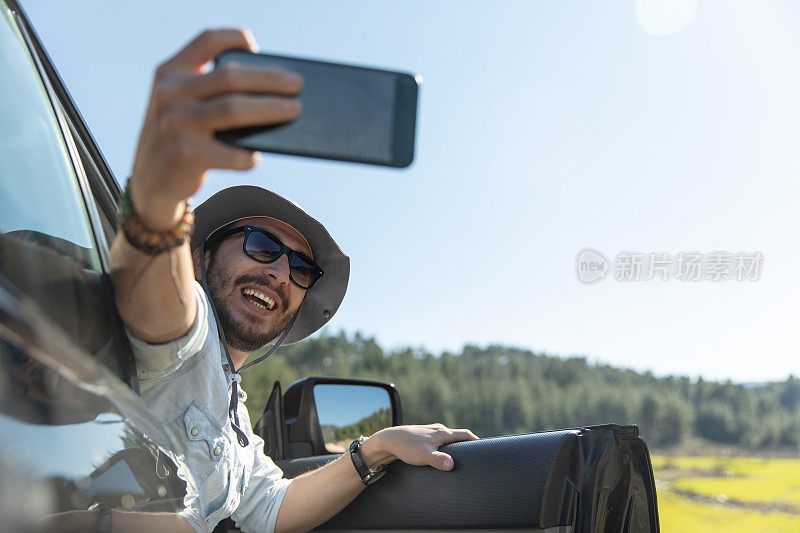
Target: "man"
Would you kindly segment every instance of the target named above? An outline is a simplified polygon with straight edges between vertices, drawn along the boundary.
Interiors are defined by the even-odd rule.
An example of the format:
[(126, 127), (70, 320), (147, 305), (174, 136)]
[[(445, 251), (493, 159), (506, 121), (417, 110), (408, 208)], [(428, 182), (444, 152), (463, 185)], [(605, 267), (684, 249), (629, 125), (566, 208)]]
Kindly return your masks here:
[(263, 441), (252, 433), (238, 374), (252, 350), (271, 342), (295, 342), (313, 333), (335, 313), (345, 293), (350, 263), (321, 224), (285, 198), (255, 186), (224, 189), (195, 210), (196, 227), (189, 246), (188, 237), (192, 219), (187, 200), (203, 185), (208, 168), (250, 169), (259, 155), (215, 141), (215, 130), (280, 123), (295, 119), (302, 110), (296, 98), (303, 80), (288, 71), (231, 65), (206, 73), (203, 65), (224, 51), (234, 49), (257, 50), (251, 35), (241, 30), (207, 30), (157, 69), (153, 89), (123, 207), (123, 230), (112, 246), (112, 265), (118, 310), (130, 333), (144, 399), (164, 424), (181, 477), (187, 480), (186, 510), (180, 515), (197, 531), (208, 531), (229, 514), (246, 531), (290, 531), (311, 529), (337, 513), (364, 489), (365, 465), (354, 466), (361, 456), (369, 473), (394, 460), (452, 470), (453, 459), (436, 449), (446, 443), (477, 438), (468, 430), (452, 430), (441, 425), (389, 427), (362, 441), (354, 458), (347, 453), (321, 468), (290, 481), (282, 478), (280, 470), (263, 453)]

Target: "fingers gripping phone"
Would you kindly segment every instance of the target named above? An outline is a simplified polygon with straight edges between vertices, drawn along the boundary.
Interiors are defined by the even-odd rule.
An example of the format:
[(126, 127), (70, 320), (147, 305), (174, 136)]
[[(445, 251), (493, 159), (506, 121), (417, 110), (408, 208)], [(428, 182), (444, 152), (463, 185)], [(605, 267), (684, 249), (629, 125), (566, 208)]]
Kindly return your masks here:
[(413, 162), (418, 91), (418, 81), (412, 74), (290, 57), (252, 53), (244, 51), (231, 51), (217, 57), (216, 68), (231, 62), (247, 65), (279, 67), (302, 75), (304, 79), (303, 89), (299, 96), (303, 111), (298, 119), (284, 124), (236, 129), (217, 132), (217, 138), (233, 145), (251, 150), (397, 167), (407, 167)]

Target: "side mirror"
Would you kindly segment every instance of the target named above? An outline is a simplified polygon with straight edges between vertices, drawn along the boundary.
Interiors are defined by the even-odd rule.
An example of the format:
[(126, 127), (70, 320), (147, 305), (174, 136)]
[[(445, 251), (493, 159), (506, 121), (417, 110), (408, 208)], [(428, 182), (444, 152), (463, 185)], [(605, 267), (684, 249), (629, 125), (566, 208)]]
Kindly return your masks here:
[(350, 378), (308, 377), (289, 385), (283, 399), (287, 437), (286, 459), (345, 452), (352, 440), (363, 434), (368, 435), (386, 427), (402, 424), (402, 413), (399, 394), (393, 384), (385, 382)]

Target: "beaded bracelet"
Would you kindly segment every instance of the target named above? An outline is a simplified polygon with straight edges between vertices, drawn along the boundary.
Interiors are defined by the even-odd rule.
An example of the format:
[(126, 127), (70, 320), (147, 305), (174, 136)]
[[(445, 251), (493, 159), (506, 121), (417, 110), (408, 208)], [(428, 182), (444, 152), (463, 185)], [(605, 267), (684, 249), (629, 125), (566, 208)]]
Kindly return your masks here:
[(194, 225), (194, 214), (189, 210), (190, 202), (186, 202), (183, 216), (176, 226), (165, 231), (154, 231), (147, 227), (136, 212), (129, 191), (127, 183), (121, 200), (122, 230), (127, 240), (132, 246), (148, 255), (157, 255), (172, 248), (178, 247), (190, 239)]

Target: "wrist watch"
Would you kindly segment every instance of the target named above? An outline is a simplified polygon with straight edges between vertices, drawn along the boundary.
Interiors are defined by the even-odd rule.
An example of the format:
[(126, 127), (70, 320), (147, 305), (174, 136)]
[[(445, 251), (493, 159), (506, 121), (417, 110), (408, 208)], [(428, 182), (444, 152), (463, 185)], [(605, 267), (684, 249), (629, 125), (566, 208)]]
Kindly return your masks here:
[(97, 522), (95, 530), (98, 533), (110, 533), (112, 526), (112, 508), (106, 504), (101, 502), (102, 503), (96, 503), (88, 508), (89, 511), (94, 511), (97, 515)]
[(362, 435), (351, 443), (349, 450), (351, 459), (359, 476), (364, 485), (370, 485), (376, 482), (384, 476), (387, 470), (387, 465), (382, 465), (373, 470), (370, 469), (364, 460), (361, 451), (361, 446), (366, 439)]

